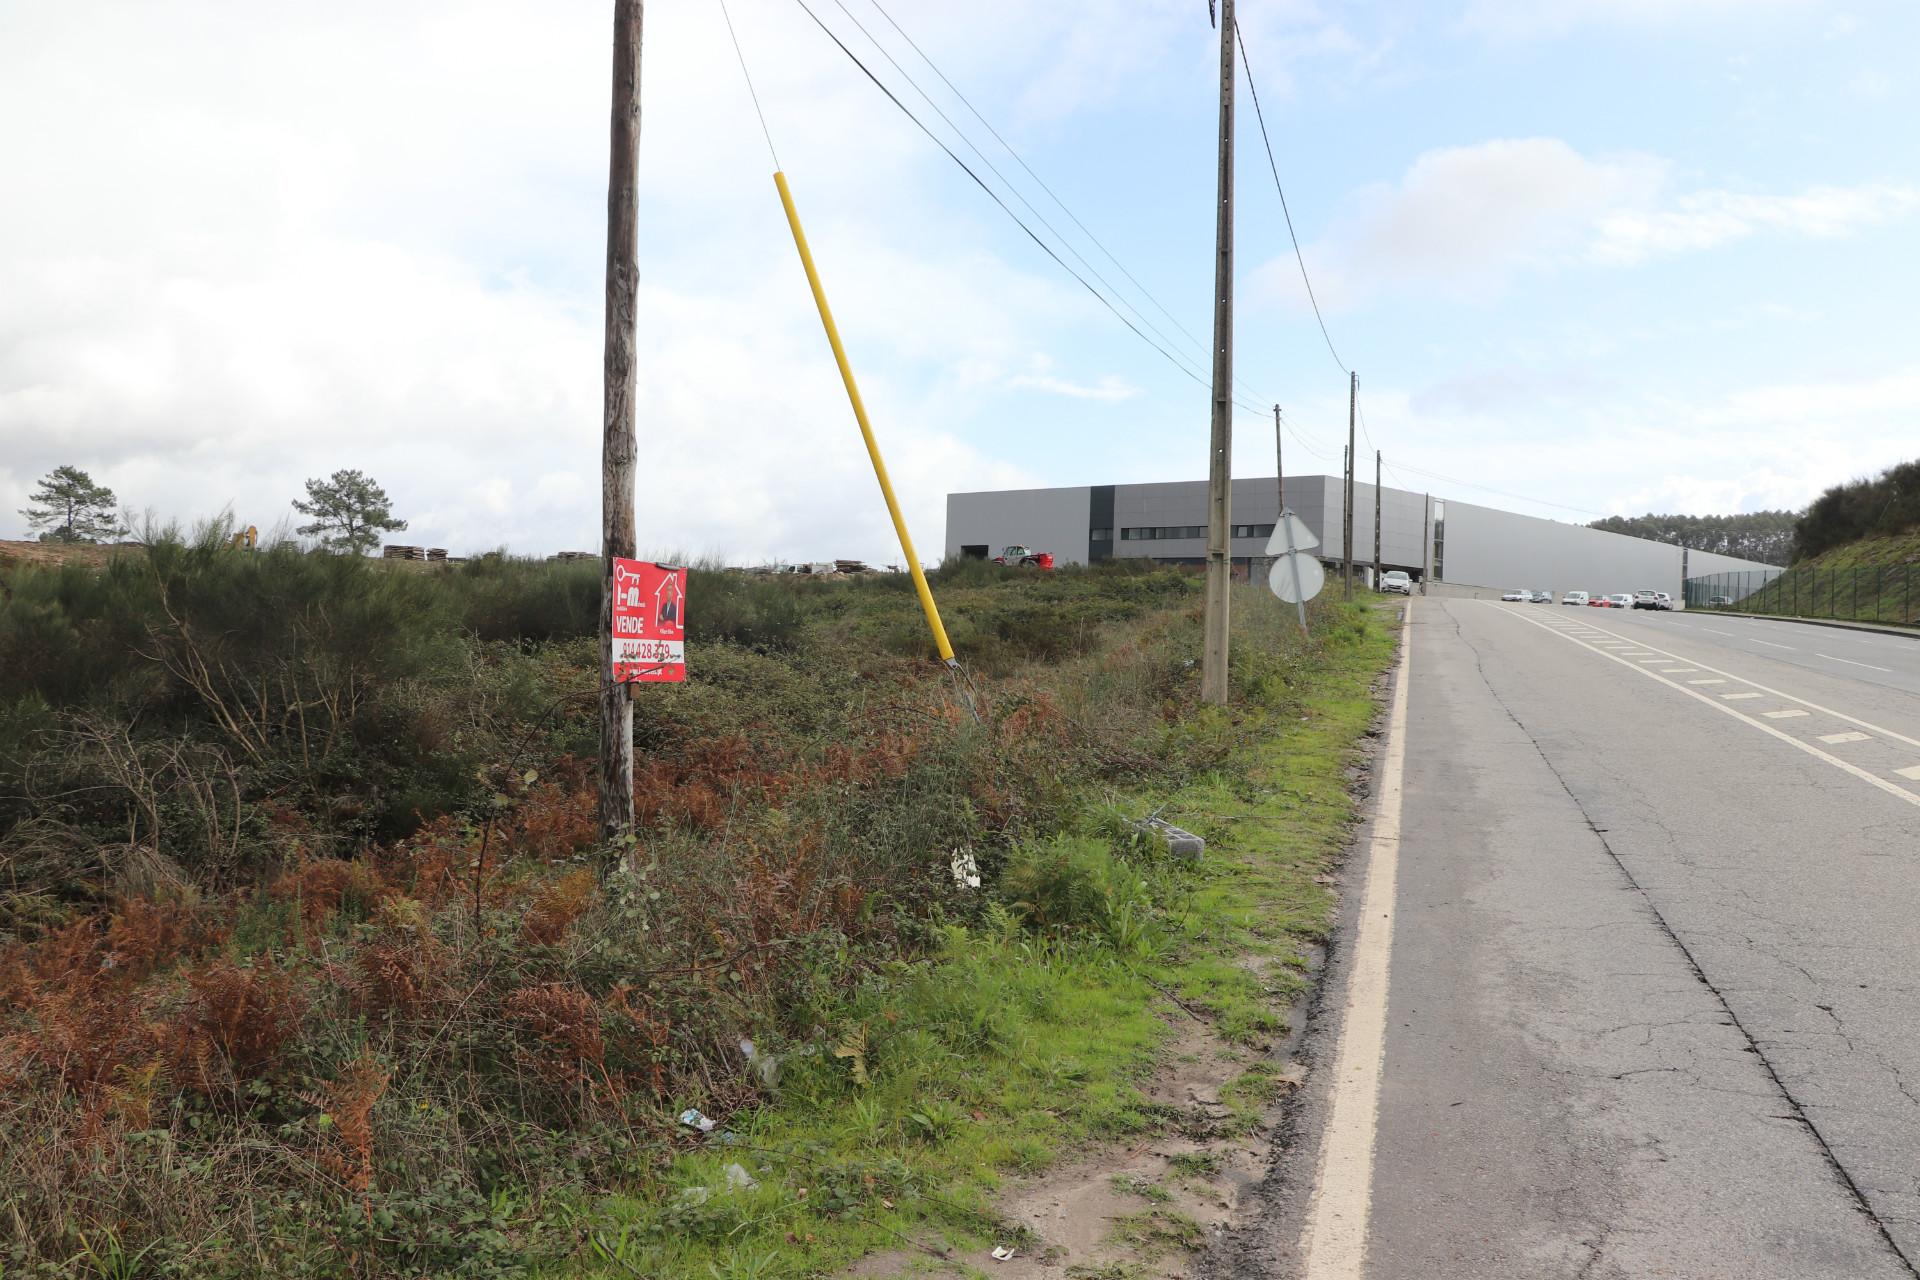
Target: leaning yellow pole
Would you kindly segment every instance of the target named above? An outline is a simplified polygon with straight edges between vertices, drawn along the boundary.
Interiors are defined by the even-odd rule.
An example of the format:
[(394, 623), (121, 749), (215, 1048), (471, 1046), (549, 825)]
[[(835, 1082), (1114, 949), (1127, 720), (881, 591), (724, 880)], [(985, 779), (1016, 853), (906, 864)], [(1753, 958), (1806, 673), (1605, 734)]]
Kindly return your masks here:
[(869, 455), (939, 655), (948, 665), (954, 664), (954, 653), (900, 510), (853, 373), (834, 320), (783, 172), (776, 171), (774, 179), (815, 301)]

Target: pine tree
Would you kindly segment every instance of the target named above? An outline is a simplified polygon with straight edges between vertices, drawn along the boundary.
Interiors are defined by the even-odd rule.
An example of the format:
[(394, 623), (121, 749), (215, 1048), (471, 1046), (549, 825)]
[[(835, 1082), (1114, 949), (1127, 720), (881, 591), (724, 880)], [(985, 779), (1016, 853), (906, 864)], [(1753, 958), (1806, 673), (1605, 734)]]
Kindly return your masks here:
[(117, 519), (117, 499), (111, 489), (94, 483), (88, 473), (64, 464), (42, 479), (30, 499), (32, 505), (21, 510), (30, 527), (40, 531), (39, 538), (44, 542), (94, 543), (126, 535), (127, 529)]
[(393, 517), (389, 497), (375, 481), (356, 469), (342, 469), (327, 479), (309, 479), (305, 484), (308, 498), (292, 503), (299, 513), (313, 518), (311, 523), (298, 527), (299, 534), (319, 537), (323, 548), (361, 555), (379, 543), (382, 533), (407, 529), (407, 522)]

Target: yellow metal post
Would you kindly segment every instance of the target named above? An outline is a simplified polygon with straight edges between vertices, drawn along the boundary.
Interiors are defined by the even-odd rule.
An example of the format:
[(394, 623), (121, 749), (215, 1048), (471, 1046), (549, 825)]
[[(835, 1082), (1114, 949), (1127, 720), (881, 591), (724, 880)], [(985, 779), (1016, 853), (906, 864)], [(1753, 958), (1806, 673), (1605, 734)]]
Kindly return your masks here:
[(834, 320), (783, 172), (776, 171), (774, 179), (815, 301), (910, 572), (940, 658), (949, 665), (955, 664), (954, 653), (900, 510), (853, 373)]

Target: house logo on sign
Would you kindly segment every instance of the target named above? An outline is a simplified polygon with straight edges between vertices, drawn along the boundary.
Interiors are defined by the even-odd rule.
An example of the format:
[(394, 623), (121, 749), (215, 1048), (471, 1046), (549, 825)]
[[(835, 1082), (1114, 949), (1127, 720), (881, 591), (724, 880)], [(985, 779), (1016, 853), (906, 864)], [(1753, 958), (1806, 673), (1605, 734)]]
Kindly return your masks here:
[(678, 633), (679, 629), (682, 610), (682, 595), (679, 576), (669, 575), (662, 579), (655, 593), (655, 617), (661, 631)]

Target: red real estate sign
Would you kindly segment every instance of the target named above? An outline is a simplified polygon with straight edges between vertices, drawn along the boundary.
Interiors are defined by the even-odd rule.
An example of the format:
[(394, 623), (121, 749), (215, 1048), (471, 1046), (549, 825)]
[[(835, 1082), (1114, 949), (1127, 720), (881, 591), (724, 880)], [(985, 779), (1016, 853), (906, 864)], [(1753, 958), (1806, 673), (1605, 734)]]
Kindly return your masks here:
[(676, 682), (685, 680), (684, 638), (685, 634), (686, 569), (615, 557), (613, 564), (612, 647), (613, 679), (617, 682)]

